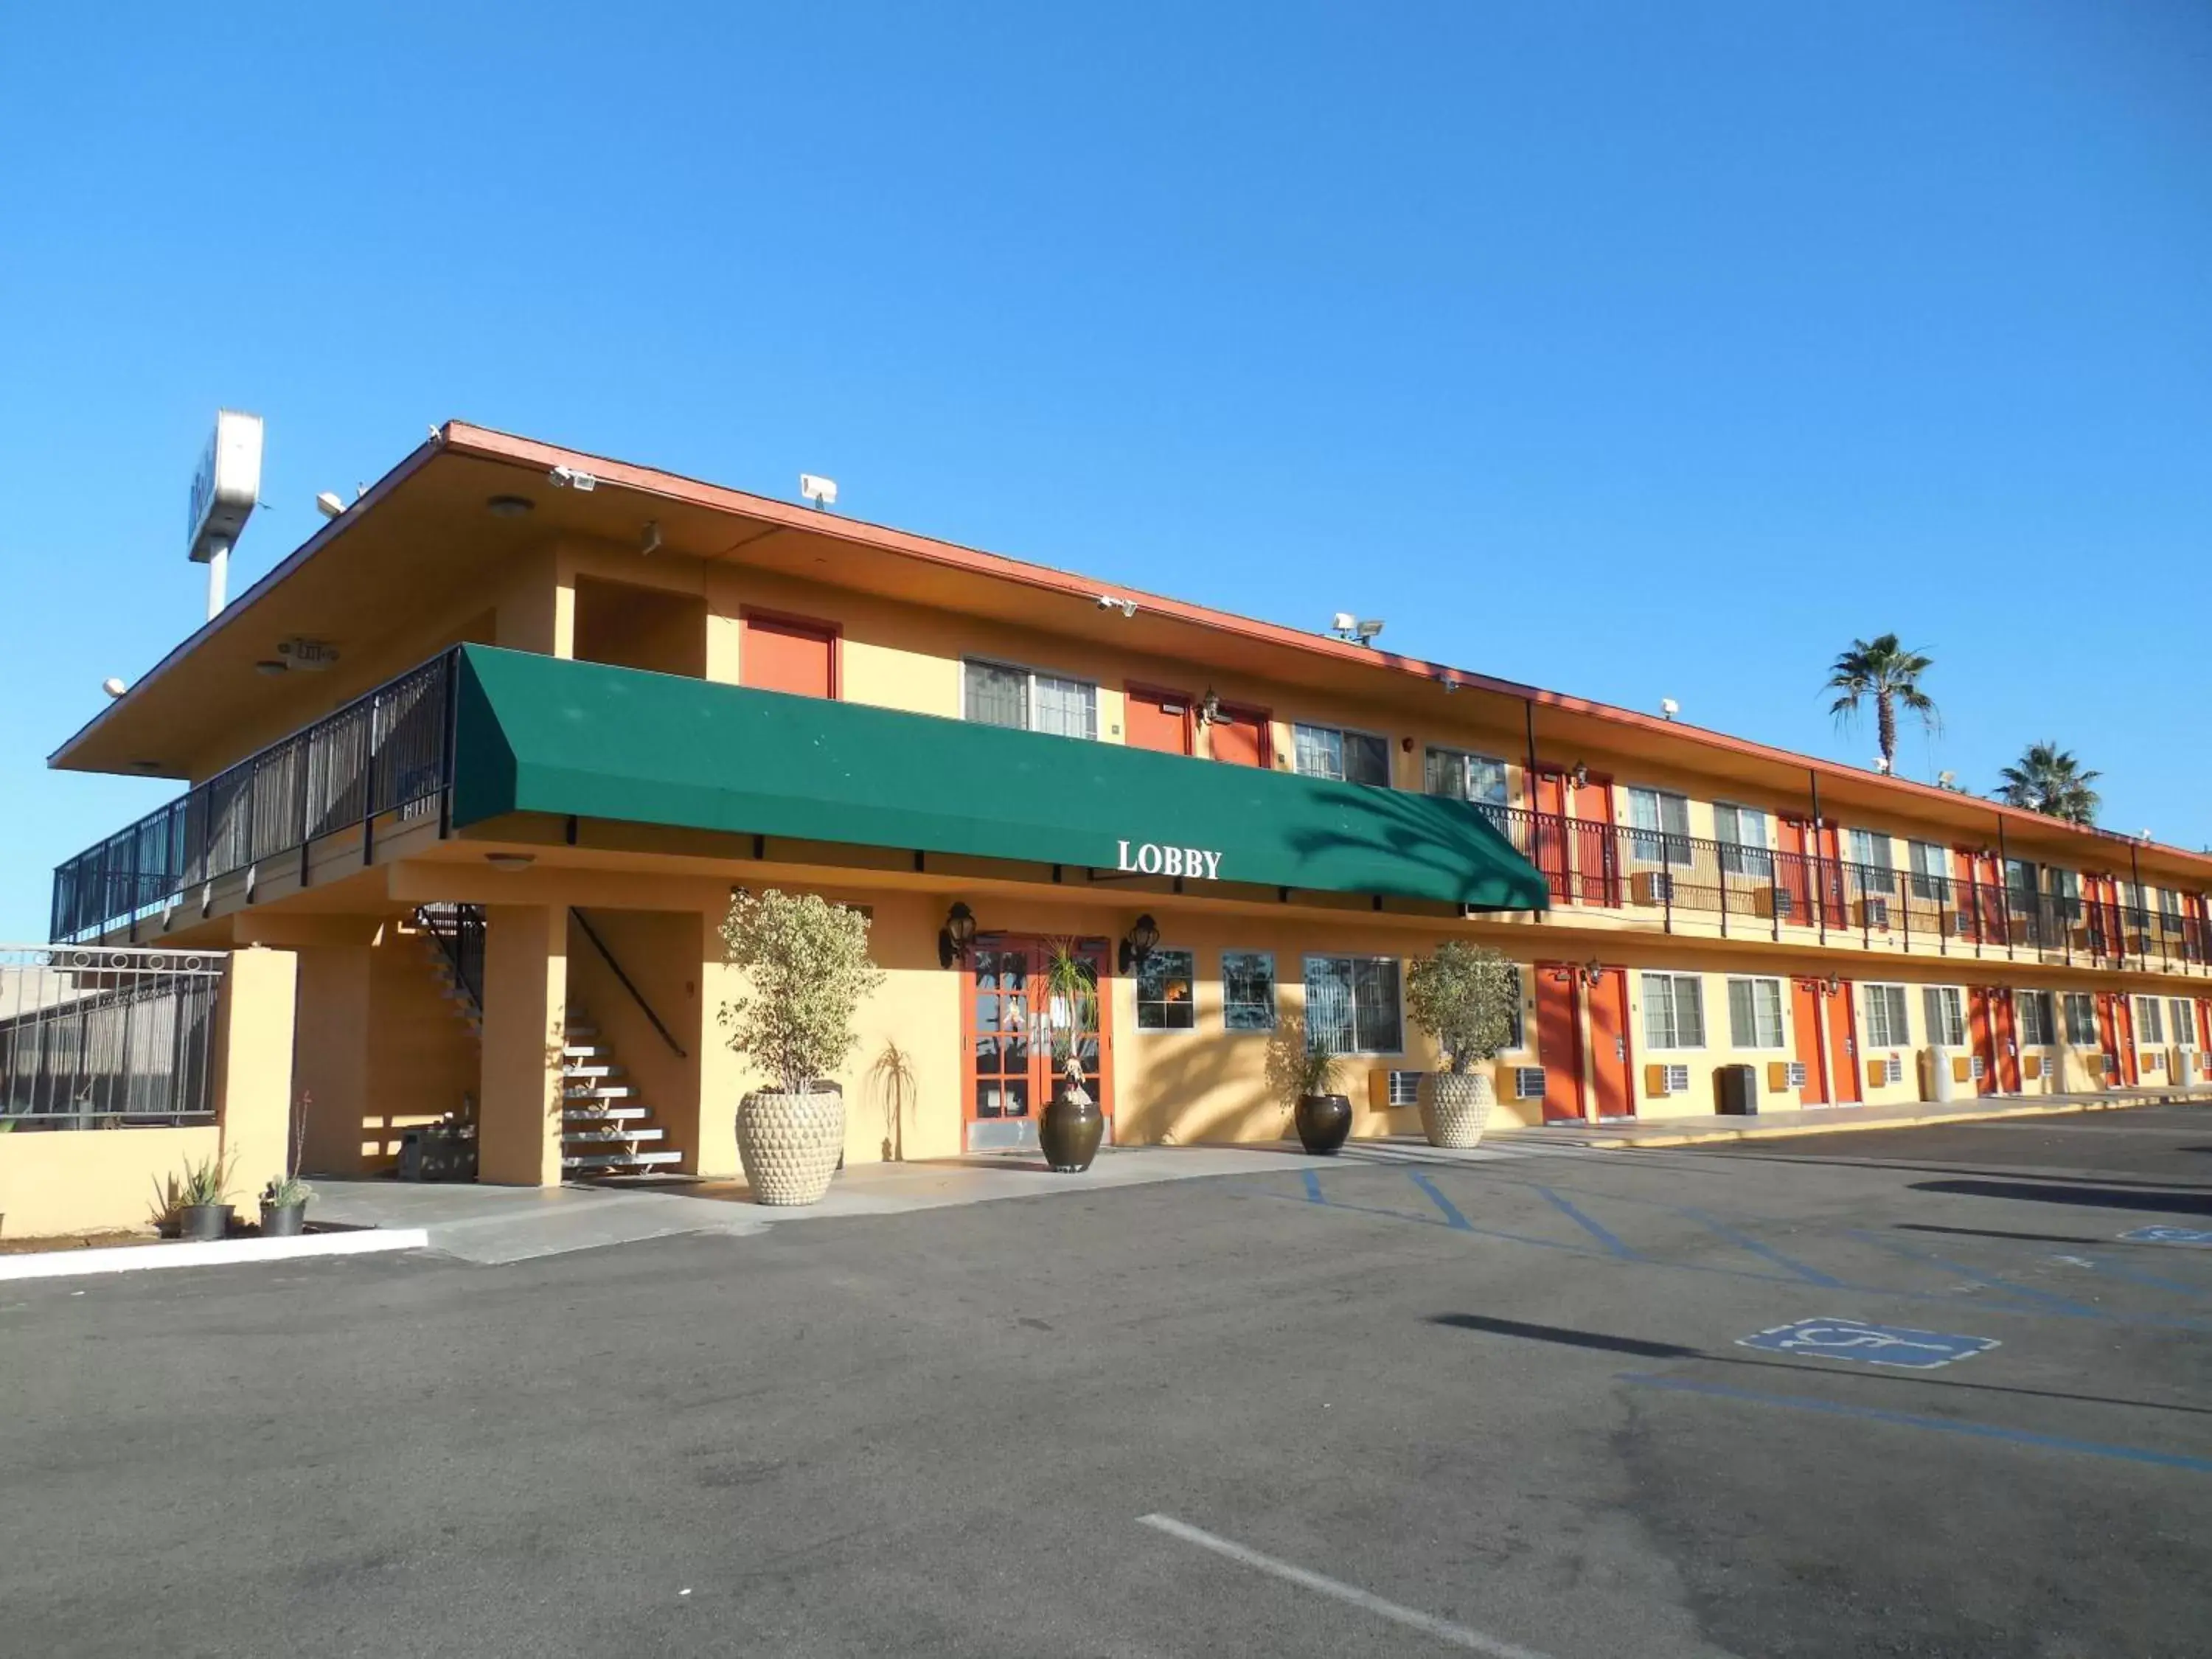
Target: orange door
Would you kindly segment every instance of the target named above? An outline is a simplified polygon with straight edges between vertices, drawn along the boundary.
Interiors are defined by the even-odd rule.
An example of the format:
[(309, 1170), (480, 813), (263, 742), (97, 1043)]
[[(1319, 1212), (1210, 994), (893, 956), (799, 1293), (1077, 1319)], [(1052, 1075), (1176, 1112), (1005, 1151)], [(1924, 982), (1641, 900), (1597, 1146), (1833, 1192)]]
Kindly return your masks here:
[(1820, 850), (1818, 898), (1828, 928), (1849, 927), (1853, 923), (1846, 897), (1846, 884), (1841, 859), (1840, 828), (1834, 821), (1823, 820), (1818, 827), (1818, 843)]
[(1850, 981), (1844, 981), (1837, 995), (1826, 999), (1831, 1077), (1835, 1090), (1830, 1097), (1832, 1103), (1840, 1106), (1858, 1103), (1863, 1098), (1856, 1030), (1854, 988)]
[(1613, 825), (1613, 788), (1610, 779), (1590, 778), (1571, 789), (1570, 830), (1575, 870), (1575, 893), (1578, 903), (1619, 908), (1622, 902), (1618, 836)]
[[(1042, 982), (1048, 947), (1042, 939), (982, 934), (971, 947), (963, 974), (963, 1098), (964, 1146), (969, 1152), (1036, 1146), (1036, 1123), (1058, 1081), (1050, 1036), (1055, 1013)], [(1099, 1030), (1083, 1043), (1087, 1086), (1112, 1127), (1110, 987), (1105, 979), (1109, 957), (1105, 940), (1087, 939), (1077, 945), (1103, 992), (1097, 999)]]
[(2199, 1048), (2212, 1054), (2212, 1000), (2199, 1000), (2196, 1005)]
[(2101, 1056), (2111, 1060), (2115, 1069), (2101, 1073), (2104, 1086), (2111, 1086), (2118, 1080), (2119, 1044), (2118, 1018), (2115, 1010), (2118, 999), (2112, 993), (2100, 993), (2095, 995), (2095, 1013), (2098, 1040)]
[(1610, 967), (1602, 970), (1598, 985), (1585, 993), (1589, 1011), (1592, 1074), (1596, 1109), (1599, 1119), (1631, 1117), (1636, 1112), (1631, 1073), (1632, 1060), (1626, 969)]
[[(1806, 822), (1802, 818), (1784, 817), (1778, 820), (1778, 862), (1776, 884), (1787, 901), (1789, 921), (1810, 926), (1814, 919), (1812, 903), (1814, 887)], [(1815, 1071), (1808, 1065), (1808, 1087)]]
[(2021, 1092), (2022, 1085), (2014, 999), (2011, 989), (1999, 988), (1990, 993), (1998, 1083), (2002, 1092), (2013, 1096)]
[(1823, 1000), (1820, 981), (1801, 979), (1792, 981), (1794, 1056), (1802, 1070), (1805, 1080), (1798, 1093), (1799, 1103), (1827, 1103), (1829, 1096), (1827, 1052), (1822, 1039), (1821, 1011)]
[(1969, 1036), (1972, 1053), (1979, 1061), (1980, 1076), (1975, 1084), (1977, 1094), (1995, 1093), (1998, 1087), (1998, 1068), (1996, 1061), (1990, 1006), (1991, 994), (1987, 987), (1972, 987), (1968, 989)]
[(1536, 964), (1537, 1058), (1545, 1073), (1543, 1121), (1547, 1123), (1586, 1121), (1583, 1086), (1583, 1054), (1577, 968), (1564, 963)]
[(2115, 1022), (2116, 1050), (2118, 1054), (2122, 1083), (2129, 1087), (2137, 1085), (2139, 1078), (2135, 1044), (2135, 1024), (2131, 997), (2124, 994), (2114, 994), (2112, 998)]
[(1194, 725), (1191, 700), (1185, 695), (1131, 685), (1127, 687), (1125, 706), (1125, 740), (1128, 745), (1182, 756), (1191, 755)]
[(1266, 768), (1271, 765), (1269, 735), (1271, 720), (1266, 711), (1221, 705), (1218, 718), (1208, 724), (1208, 743), (1212, 757), (1219, 762)]
[(1545, 876), (1551, 899), (1562, 904), (1570, 899), (1567, 858), (1567, 828), (1565, 816), (1566, 791), (1564, 773), (1539, 770), (1534, 778), (1534, 817), (1532, 825), (1531, 860)]
[(740, 682), (744, 686), (824, 698), (836, 697), (836, 629), (830, 625), (757, 613), (744, 613), (741, 617), (739, 662)]

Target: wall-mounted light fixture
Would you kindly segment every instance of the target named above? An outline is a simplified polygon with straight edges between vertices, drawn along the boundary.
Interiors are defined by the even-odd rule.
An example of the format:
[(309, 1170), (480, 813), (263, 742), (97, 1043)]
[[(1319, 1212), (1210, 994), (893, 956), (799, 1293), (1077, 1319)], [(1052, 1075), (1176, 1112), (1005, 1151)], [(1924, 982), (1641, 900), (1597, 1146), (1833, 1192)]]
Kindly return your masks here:
[(534, 854), (496, 852), (485, 854), (486, 862), (494, 869), (509, 872), (520, 871), (530, 867), (534, 862)]
[(1574, 787), (1579, 790), (1588, 786), (1589, 780), (1589, 769), (1585, 763), (1578, 760), (1572, 769), (1570, 781)]
[(1159, 930), (1152, 916), (1146, 913), (1139, 915), (1120, 943), (1118, 952), (1119, 970), (1126, 974), (1143, 965), (1158, 944)]
[(1842, 982), (1838, 975), (1832, 973), (1827, 978), (1823, 988), (1824, 993), (1826, 996), (1832, 997), (1838, 995), (1842, 988)]
[(957, 962), (963, 961), (977, 932), (975, 918), (965, 902), (956, 901), (949, 908), (945, 924), (939, 932), (939, 946), (941, 966), (949, 969)]
[(1198, 710), (1198, 720), (1200, 726), (1208, 726), (1219, 722), (1222, 717), (1222, 704), (1218, 695), (1210, 686), (1200, 701)]
[(1595, 958), (1592, 958), (1578, 970), (1585, 986), (1594, 989), (1604, 978), (1604, 970), (1601, 963)]

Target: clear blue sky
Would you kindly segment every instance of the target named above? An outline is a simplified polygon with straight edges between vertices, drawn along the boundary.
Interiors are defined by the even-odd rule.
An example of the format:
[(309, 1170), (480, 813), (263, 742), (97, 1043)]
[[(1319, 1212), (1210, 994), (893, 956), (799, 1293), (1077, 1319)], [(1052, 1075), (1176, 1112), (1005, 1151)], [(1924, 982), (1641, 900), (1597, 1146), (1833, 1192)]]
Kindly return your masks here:
[(2054, 737), (2103, 771), (2108, 825), (2199, 846), (2212, 824), (2212, 6), (2166, 4), (1452, 3), (1398, 6), (969, 5), (18, 8), (0, 53), (0, 574), (8, 720), (0, 727), (0, 938), (44, 938), (50, 866), (167, 796), (170, 786), (44, 772), (42, 757), (98, 707), (102, 677), (138, 675), (198, 621), (202, 576), (180, 551), (188, 477), (218, 404), (268, 418), (267, 502), (239, 550), (241, 586), (311, 532), (314, 492), (374, 478), (441, 419), (455, 416), (787, 497), (802, 468), (836, 476), (849, 513), (1305, 626), (1343, 608), (1389, 619), (1386, 646), (1644, 708), (1671, 695), (1698, 723), (1859, 763), (1875, 744), (1832, 729), (1819, 682), (1849, 638), (1893, 629), (1934, 653), (1945, 736), (1905, 744), (1912, 775), (1948, 767), (1978, 790), (2029, 740)]

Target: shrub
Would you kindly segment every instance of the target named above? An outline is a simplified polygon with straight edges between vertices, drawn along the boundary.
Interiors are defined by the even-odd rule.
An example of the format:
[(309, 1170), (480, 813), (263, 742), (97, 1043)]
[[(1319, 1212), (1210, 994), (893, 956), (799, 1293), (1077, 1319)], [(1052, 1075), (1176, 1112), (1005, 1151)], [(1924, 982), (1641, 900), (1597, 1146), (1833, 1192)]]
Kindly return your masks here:
[(1471, 1064), (1492, 1060), (1508, 1041), (1521, 996), (1517, 970), (1511, 961), (1494, 950), (1452, 939), (1439, 945), (1431, 956), (1411, 964), (1405, 986), (1407, 1012), (1413, 1022), (1433, 1037), (1446, 1055), (1450, 1072), (1465, 1073)]
[(743, 890), (734, 896), (720, 929), (727, 963), (749, 975), (746, 994), (724, 1004), (719, 1015), (732, 1048), (755, 1062), (788, 1092), (804, 1092), (810, 1084), (837, 1071), (859, 1042), (854, 1023), (860, 1003), (886, 981), (868, 954), (869, 920), (857, 909), (830, 903), (815, 894), (788, 895), (770, 888), (757, 896)]

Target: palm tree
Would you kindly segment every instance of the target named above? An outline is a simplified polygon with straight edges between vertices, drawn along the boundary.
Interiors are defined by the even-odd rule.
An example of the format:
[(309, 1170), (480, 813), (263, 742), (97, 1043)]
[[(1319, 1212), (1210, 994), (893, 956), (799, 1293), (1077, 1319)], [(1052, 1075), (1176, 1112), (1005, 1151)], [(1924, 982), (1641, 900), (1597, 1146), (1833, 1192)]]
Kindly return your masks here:
[(1900, 705), (1919, 716), (1924, 728), (1932, 732), (1941, 729), (1940, 714), (1931, 699), (1920, 689), (1919, 678), (1932, 666), (1932, 659), (1922, 653), (1903, 649), (1897, 635), (1890, 632), (1870, 641), (1857, 639), (1836, 659), (1826, 687), (1839, 693), (1830, 708), (1840, 725), (1850, 722), (1860, 714), (1863, 700), (1871, 696), (1876, 707), (1879, 744), (1886, 771), (1894, 775), (1897, 744), (1897, 707)]
[(2048, 741), (2030, 745), (2015, 765), (2003, 768), (1997, 798), (2006, 804), (2084, 825), (2094, 823), (2101, 798), (2089, 785), (2102, 775), (2097, 770), (2082, 770), (2072, 752), (2059, 750), (2055, 742)]

